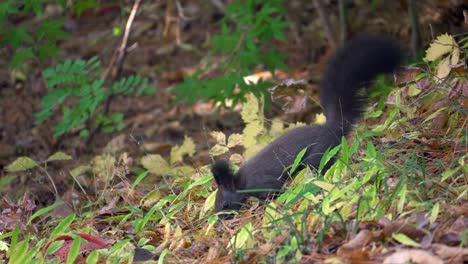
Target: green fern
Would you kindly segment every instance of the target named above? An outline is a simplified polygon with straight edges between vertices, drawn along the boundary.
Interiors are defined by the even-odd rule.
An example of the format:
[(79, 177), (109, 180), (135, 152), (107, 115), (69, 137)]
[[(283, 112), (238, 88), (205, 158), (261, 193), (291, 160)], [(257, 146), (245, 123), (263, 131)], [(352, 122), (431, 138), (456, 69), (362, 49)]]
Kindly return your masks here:
[[(54, 113), (61, 110), (62, 114), (62, 118), (60, 122), (54, 126), (54, 136), (58, 137), (74, 129), (80, 128), (80, 136), (84, 137), (88, 135), (90, 127), (87, 120), (96, 119), (92, 126), (96, 127), (100, 125), (104, 127), (104, 131), (109, 133), (123, 129), (123, 114), (119, 113), (106, 114), (102, 113), (103, 109), (99, 108), (109, 97), (116, 95), (129, 95), (133, 93), (137, 96), (154, 92), (154, 87), (148, 84), (148, 80), (139, 76), (130, 76), (122, 79), (114, 83), (110, 88), (106, 87), (104, 80), (99, 78), (103, 70), (100, 67), (100, 62), (95, 56), (87, 61), (79, 59), (73, 61), (68, 59), (63, 63), (59, 64), (54, 68), (50, 68), (43, 71), (43, 75), (46, 85), (49, 90), (47, 95), (42, 98), (41, 107), (41, 111), (35, 114), (36, 124), (38, 125), (51, 118)], [(82, 126), (88, 123), (88, 127)]]

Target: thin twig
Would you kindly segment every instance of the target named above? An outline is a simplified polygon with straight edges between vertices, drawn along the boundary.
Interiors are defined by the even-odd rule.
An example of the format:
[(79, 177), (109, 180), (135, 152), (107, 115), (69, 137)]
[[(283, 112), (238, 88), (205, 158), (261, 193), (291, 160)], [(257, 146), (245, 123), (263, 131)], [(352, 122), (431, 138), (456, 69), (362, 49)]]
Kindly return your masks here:
[(114, 69), (113, 76), (114, 80), (119, 78), (122, 71), (122, 68), (123, 62), (127, 53), (126, 49), (128, 45), (128, 40), (130, 35), (130, 31), (136, 14), (141, 2), (141, 0), (135, 0), (134, 4), (132, 8), (131, 12), (126, 24), (124, 35), (122, 41), (122, 42), (118, 51), (118, 56), (116, 61), (116, 65)]
[[(128, 40), (130, 35), (130, 31), (138, 9), (142, 0), (135, 0), (130, 14), (127, 21), (124, 34), (119, 48), (117, 51), (117, 56), (114, 55), (111, 61), (105, 74), (106, 78), (108, 73), (113, 69), (111, 75), (110, 80), (114, 81), (121, 77), (122, 70), (122, 66), (126, 56), (127, 52)], [(90, 134), (87, 141), (87, 145), (91, 143), (96, 133), (97, 133), (101, 130), (102, 126), (100, 123)], [(110, 108), (110, 104), (114, 96), (111, 93), (105, 102), (104, 115), (108, 115)]]

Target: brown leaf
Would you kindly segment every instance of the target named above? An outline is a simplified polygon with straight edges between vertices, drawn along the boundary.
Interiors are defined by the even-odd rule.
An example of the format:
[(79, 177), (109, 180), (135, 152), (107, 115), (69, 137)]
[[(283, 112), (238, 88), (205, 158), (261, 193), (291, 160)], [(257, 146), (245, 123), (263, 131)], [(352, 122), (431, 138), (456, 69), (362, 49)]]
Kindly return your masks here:
[(413, 82), (418, 74), (422, 73), (423, 71), (421, 68), (412, 66), (406, 66), (404, 67), (399, 67), (396, 72), (395, 75), (395, 82), (397, 85), (401, 85)]
[(295, 80), (287, 79), (282, 83), (270, 89), (271, 97), (273, 101), (277, 101), (281, 100), (283, 104), (282, 109), (287, 113), (298, 113), (304, 111), (307, 102), (308, 94), (306, 91), (309, 91), (308, 83), (304, 80)]
[(17, 225), (22, 230), (26, 230), (26, 226), (27, 220), (32, 213), (36, 206), (32, 200), (25, 194), (21, 202), (17, 205), (12, 201), (5, 196), (3, 197), (1, 205), (4, 209), (0, 214), (0, 232), (8, 232), (14, 230)]
[(432, 249), (436, 255), (443, 259), (445, 263), (460, 264), (466, 263), (467, 260), (468, 262), (468, 249), (466, 248), (455, 247), (451, 247), (441, 244), (432, 244)]
[(462, 216), (458, 217), (456, 221), (451, 225), (450, 230), (451, 231), (455, 233), (461, 234), (467, 229), (468, 217), (467, 217)]
[(435, 264), (445, 264), (441, 259), (434, 255), (429, 252), (421, 250), (404, 250), (400, 250), (385, 258), (382, 264), (405, 264), (411, 262), (411, 263), (424, 264), (428, 263)]
[(383, 235), (386, 237), (391, 237), (393, 233), (400, 233), (404, 234), (414, 240), (420, 241), (425, 235), (426, 233), (422, 230), (418, 228), (414, 225), (404, 222), (393, 222), (383, 217), (381, 218), (380, 218), (378, 223), (383, 227)]
[(356, 236), (346, 243), (344, 244), (338, 249), (337, 254), (340, 255), (348, 255), (352, 253), (357, 253), (356, 250), (360, 250), (364, 247), (370, 242), (372, 238), (372, 233), (368, 230), (361, 230)]
[(468, 217), (468, 203), (465, 203), (460, 205), (456, 205), (442, 204), (441, 206), (442, 208), (448, 210), (446, 211), (452, 214), (452, 215), (459, 216), (463, 216)]

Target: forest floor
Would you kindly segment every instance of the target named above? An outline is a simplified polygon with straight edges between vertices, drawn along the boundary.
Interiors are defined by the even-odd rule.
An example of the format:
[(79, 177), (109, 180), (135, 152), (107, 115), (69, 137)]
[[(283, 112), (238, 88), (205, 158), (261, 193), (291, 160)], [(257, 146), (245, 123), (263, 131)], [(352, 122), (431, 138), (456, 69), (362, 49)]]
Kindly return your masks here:
[[(209, 150), (218, 143), (209, 135), (213, 131), (221, 131), (225, 134), (240, 133), (245, 126), (240, 114), (241, 106), (230, 110), (218, 110), (209, 102), (199, 102), (193, 105), (172, 103), (176, 95), (170, 90), (183, 81), (183, 76), (195, 72), (200, 66), (200, 61), (212, 56), (209, 52), (208, 44), (212, 36), (218, 32), (218, 22), (223, 12), (211, 4), (212, 0), (183, 1), (183, 17), (175, 5), (159, 1), (144, 4), (134, 22), (129, 43), (131, 47), (123, 65), (123, 75), (138, 74), (150, 79), (157, 89), (153, 94), (140, 97), (114, 97), (110, 110), (125, 113), (124, 130), (110, 134), (100, 132), (89, 145), (74, 132), (65, 135), (60, 138), (53, 138), (52, 127), (60, 117), (56, 117), (38, 126), (34, 125), (34, 113), (39, 111), (41, 98), (47, 93), (42, 75), (43, 65), (35, 61), (18, 71), (13, 72), (7, 68), (8, 50), (0, 47), (0, 180), (0, 195), (11, 202), (3, 201), (2, 209), (24, 206), (25, 200), (13, 206), (24, 197), (36, 206), (34, 210), (52, 205), (59, 197), (67, 206), (58, 208), (60, 214), (66, 216), (72, 211), (84, 212), (84, 206), (76, 211), (76, 204), (83, 206), (88, 202), (98, 200), (107, 194), (93, 182), (87, 182), (83, 188), (69, 173), (75, 168), (92, 163), (95, 158), (105, 153), (113, 155), (119, 160), (125, 152), (125, 161), (134, 166), (140, 166), (142, 157), (151, 154), (160, 154), (164, 159), (169, 159), (173, 147), (182, 144), (187, 136), (195, 142), (196, 154), (189, 158), (184, 157), (184, 165), (197, 169), (213, 162)], [(278, 43), (277, 48), (288, 55), (286, 62), (291, 72), (280, 72), (272, 82), (280, 82), (285, 79), (307, 79), (315, 93), (311, 97), (317, 99), (316, 91), (324, 63), (333, 51), (325, 41), (319, 20), (311, 18), (314, 7), (311, 1), (291, 0), (286, 7), (290, 25), (287, 43)], [(113, 27), (124, 28), (127, 14), (121, 6), (110, 2), (94, 9), (85, 11), (80, 17), (72, 16), (64, 17), (66, 30), (73, 35), (59, 44), (62, 49), (60, 58), (78, 58), (87, 59), (98, 55), (104, 66), (108, 65), (119, 46), (122, 37), (112, 35)], [(397, 2), (381, 4), (374, 9), (361, 4), (352, 6), (350, 10), (350, 28), (355, 31), (385, 32), (395, 37), (402, 43), (411, 43), (410, 26), (407, 19), (398, 19), (405, 10)], [(463, 5), (438, 4), (439, 1), (428, 1), (419, 8), (424, 46), (441, 33), (464, 31), (457, 13)], [(152, 244), (164, 248), (161, 243), (166, 243), (175, 252), (179, 246), (188, 249), (180, 256), (171, 259), (184, 262), (191, 253), (199, 261), (209, 260), (228, 261), (233, 259), (225, 257), (222, 250), (213, 251), (207, 244), (212, 242), (219, 248), (229, 241), (225, 234), (212, 241), (204, 239), (202, 248), (195, 248), (196, 238), (174, 246), (167, 242), (167, 226), (162, 225), (153, 229), (149, 235)], [(47, 174), (40, 170), (32, 170), (11, 176), (5, 167), (19, 157), (26, 156), (36, 161), (43, 161), (58, 151), (72, 156), (72, 160), (47, 164)], [(273, 111), (267, 114), (268, 118), (276, 117), (290, 123), (298, 121), (310, 122), (312, 117), (321, 110), (312, 100), (303, 112), (295, 115), (286, 114), (281, 111), (281, 105), (273, 104)], [(146, 180), (145, 185), (136, 196), (124, 203), (139, 205), (136, 201), (166, 179)], [(116, 215), (121, 211), (104, 208), (93, 221), (107, 221), (106, 214)], [(278, 236), (276, 241), (264, 245), (258, 250), (267, 252), (285, 241), (284, 236)], [(323, 255), (311, 253), (303, 256), (301, 262), (324, 261)], [(34, 23), (34, 17), (23, 17), (14, 22), (20, 24)], [(114, 182), (112, 193), (119, 195), (123, 188)], [(64, 15), (51, 6), (48, 16)], [(465, 210), (460, 224), (466, 227), (468, 218)], [(139, 174), (133, 171), (126, 176), (132, 182)], [(251, 252), (244, 257), (249, 260), (256, 260), (258, 256)], [(105, 196), (104, 200), (117, 208), (116, 201)], [(349, 245), (355, 257), (366, 258)], [(120, 233), (111, 238), (117, 241), (126, 236)], [(378, 222), (387, 228), (396, 229), (391, 224)], [(333, 254), (337, 251), (330, 245), (327, 249)], [(304, 252), (316, 252), (316, 248), (307, 248)], [(175, 236), (180, 230), (174, 228), (170, 233)], [(326, 6), (335, 15), (334, 5)], [(245, 224), (244, 219), (229, 224)], [(50, 183), (51, 178), (57, 188), (58, 194)], [(102, 232), (108, 228), (95, 227)], [(369, 221), (369, 226), (378, 223)], [(3, 255), (0, 247), (0, 261)], [(261, 74), (262, 70), (251, 74)], [(452, 233), (460, 234), (458, 229)], [(39, 226), (46, 225), (43, 221)]]

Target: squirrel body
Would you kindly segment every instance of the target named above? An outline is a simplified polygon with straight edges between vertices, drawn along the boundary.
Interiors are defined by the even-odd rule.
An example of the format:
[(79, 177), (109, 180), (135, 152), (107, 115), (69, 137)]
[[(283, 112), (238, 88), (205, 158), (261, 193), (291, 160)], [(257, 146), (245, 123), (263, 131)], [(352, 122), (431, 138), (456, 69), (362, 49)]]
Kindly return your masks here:
[[(364, 86), (369, 84), (377, 75), (392, 72), (399, 64), (401, 57), (400, 47), (393, 40), (378, 35), (363, 35), (352, 40), (336, 51), (328, 63), (324, 71), (320, 87), (320, 99), (327, 120), (324, 125), (311, 125), (292, 129), (272, 142), (252, 158), (244, 163), (234, 175), (226, 161), (220, 160), (216, 161), (212, 168), (212, 172), (218, 187), (218, 191), (215, 203), (215, 211), (239, 210), (249, 195), (265, 200), (270, 192), (281, 190), (289, 175), (289, 170), (299, 152), (307, 147), (306, 152), (301, 161), (301, 165), (295, 172), (307, 166), (317, 169), (325, 151), (340, 144), (341, 138), (349, 134), (353, 125), (360, 119), (366, 106), (367, 94), (362, 92)], [(326, 164), (322, 174), (333, 164), (334, 159)], [(257, 191), (247, 192), (238, 191), (257, 189)]]

